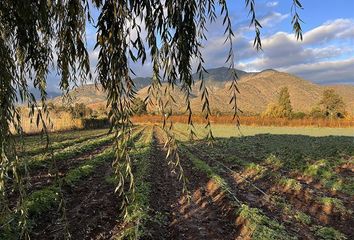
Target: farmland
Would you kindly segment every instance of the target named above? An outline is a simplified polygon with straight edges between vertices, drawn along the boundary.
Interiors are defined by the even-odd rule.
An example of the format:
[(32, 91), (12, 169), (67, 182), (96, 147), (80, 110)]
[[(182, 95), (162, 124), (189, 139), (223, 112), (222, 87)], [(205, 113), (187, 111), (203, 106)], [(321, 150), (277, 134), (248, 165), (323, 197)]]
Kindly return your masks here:
[[(46, 140), (37, 135), (25, 137), (23, 145), (19, 147), (21, 166), (30, 169), (24, 180), (27, 194), (21, 206), (13, 204), (18, 197), (19, 191), (7, 191), (10, 210), (26, 207), (28, 214), (28, 227), (32, 239), (60, 239), (70, 236), (74, 239), (237, 239), (353, 239), (354, 163), (354, 130), (350, 128), (314, 128), (241, 127), (239, 131), (232, 125), (213, 125), (215, 140), (211, 143), (202, 139), (189, 141), (186, 125), (176, 123), (175, 130), (179, 154), (188, 192), (183, 192), (182, 184), (166, 159), (165, 134), (158, 125), (140, 125), (134, 127), (130, 143), (136, 189), (134, 200), (127, 209), (127, 216), (123, 218), (120, 208), (122, 200), (114, 191), (117, 184), (111, 164), (114, 158), (113, 135), (106, 130), (84, 130), (50, 134), (50, 145), (46, 148)], [(17, 239), (20, 233), (15, 220), (20, 217), (17, 211), (9, 211), (0, 218), (0, 239)], [(200, 125), (196, 125), (197, 134), (202, 137), (206, 130)]]

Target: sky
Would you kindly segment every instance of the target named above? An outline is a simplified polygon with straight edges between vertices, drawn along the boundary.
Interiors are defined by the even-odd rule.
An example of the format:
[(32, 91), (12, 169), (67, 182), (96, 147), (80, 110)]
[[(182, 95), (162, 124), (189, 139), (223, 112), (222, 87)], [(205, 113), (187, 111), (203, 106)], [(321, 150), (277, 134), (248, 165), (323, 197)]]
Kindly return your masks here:
[[(325, 85), (342, 84), (354, 85), (354, 0), (301, 0), (304, 9), (298, 11), (303, 22), (302, 24), (304, 41), (297, 41), (292, 31), (291, 16), (292, 0), (256, 0), (257, 17), (262, 25), (261, 35), (263, 50), (259, 51), (253, 49), (254, 29), (249, 27), (250, 17), (246, 8), (244, 0), (229, 0), (229, 9), (235, 34), (234, 44), (235, 62), (236, 68), (246, 71), (261, 71), (267, 69), (274, 69), (294, 74), (312, 82)], [(222, 17), (214, 23), (208, 25), (208, 40), (204, 45), (203, 53), (206, 68), (214, 68), (224, 66), (228, 66), (225, 62), (228, 52), (228, 45), (223, 44), (225, 38), (223, 34)], [(91, 25), (87, 23), (87, 43), (90, 56), (91, 68), (93, 73), (97, 62), (98, 50), (93, 49), (96, 38), (96, 29)], [(136, 63), (131, 66), (136, 74), (143, 77), (151, 76), (152, 67), (149, 62), (142, 66)], [(58, 90), (59, 75), (49, 74), (49, 89)], [(98, 13), (95, 9), (91, 8), (92, 16), (97, 17)]]

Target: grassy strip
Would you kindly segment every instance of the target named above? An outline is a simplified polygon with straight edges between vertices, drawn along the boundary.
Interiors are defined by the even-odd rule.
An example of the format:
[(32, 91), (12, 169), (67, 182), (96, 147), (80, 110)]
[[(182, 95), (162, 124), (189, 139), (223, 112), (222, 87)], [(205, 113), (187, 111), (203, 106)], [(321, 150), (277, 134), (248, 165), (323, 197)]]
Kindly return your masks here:
[(282, 239), (286, 240), (291, 239), (296, 239), (296, 237), (290, 236), (286, 231), (284, 226), (276, 221), (271, 219), (264, 214), (260, 209), (250, 207), (246, 204), (240, 202), (234, 195), (231, 190), (231, 188), (225, 180), (221, 176), (216, 173), (215, 169), (209, 166), (206, 162), (201, 160), (195, 156), (191, 153), (184, 146), (183, 150), (184, 154), (191, 160), (195, 168), (204, 173), (217, 184), (219, 185), (219, 187), (228, 197), (234, 204), (240, 206), (238, 210), (238, 217), (242, 219), (245, 223), (245, 227), (250, 231), (251, 238), (255, 240), (274, 239)]
[(134, 195), (134, 201), (129, 205), (127, 210), (127, 214), (124, 219), (124, 225), (125, 227), (119, 235), (115, 236), (118, 239), (139, 239), (144, 236), (148, 235), (148, 230), (145, 226), (148, 221), (154, 221), (149, 214), (149, 198), (151, 191), (151, 182), (146, 181), (146, 177), (151, 170), (151, 163), (148, 158), (151, 154), (152, 144), (152, 136), (153, 132), (151, 128), (148, 132), (146, 131), (140, 141), (135, 144), (135, 150), (130, 154), (134, 160), (135, 172), (136, 183), (136, 187)]

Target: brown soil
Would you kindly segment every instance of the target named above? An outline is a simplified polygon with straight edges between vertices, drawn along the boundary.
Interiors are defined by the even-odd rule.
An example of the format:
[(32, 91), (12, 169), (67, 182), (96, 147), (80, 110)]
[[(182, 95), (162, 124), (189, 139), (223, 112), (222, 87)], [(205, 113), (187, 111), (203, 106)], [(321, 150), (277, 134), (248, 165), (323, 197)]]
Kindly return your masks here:
[[(63, 177), (69, 170), (79, 166), (85, 161), (93, 157), (93, 156), (102, 152), (111, 145), (111, 143), (107, 143), (91, 151), (85, 152), (74, 158), (67, 159), (58, 161), (56, 161), (56, 166), (59, 176)], [(29, 191), (30, 192), (43, 188), (43, 187), (51, 185), (55, 179), (56, 175), (54, 167), (50, 167), (50, 169), (46, 168), (41, 168), (33, 169), (30, 173), (30, 177), (26, 180), (30, 182), (29, 183), (30, 188)]]
[[(73, 187), (65, 186), (63, 189), (63, 193), (65, 201), (67, 223), (68, 229), (71, 235), (72, 239), (108, 239), (113, 235), (119, 214), (119, 210), (120, 202), (117, 196), (114, 192), (114, 186), (106, 182), (104, 178), (111, 174), (111, 164), (109, 161), (98, 167), (92, 175)], [(65, 224), (61, 221), (58, 212), (47, 213), (51, 215), (48, 219), (36, 221), (37, 226), (33, 234), (35, 239), (61, 239), (65, 231)]]
[[(56, 178), (56, 173), (51, 166), (50, 169), (42, 167), (43, 168), (29, 169), (28, 177), (24, 179), (28, 184), (27, 194), (30, 194), (35, 191), (51, 185), (53, 184)], [(77, 167), (82, 164), (82, 162), (89, 159), (93, 156), (103, 151), (112, 143), (107, 143), (95, 149), (81, 154), (74, 158), (67, 159), (59, 161), (56, 161), (56, 165), (59, 177), (64, 177), (67, 172), (71, 169)], [(15, 203), (19, 193), (17, 191), (13, 191), (8, 193), (8, 197), (11, 202)]]
[(182, 164), (185, 172), (184, 173), (189, 180), (188, 189), (191, 193), (191, 198), (189, 202), (187, 200), (187, 195), (182, 193), (182, 183), (178, 181), (176, 175), (172, 174), (165, 158), (166, 154), (163, 148), (163, 139), (161, 131), (156, 129), (154, 133), (154, 146), (151, 159), (156, 162), (153, 163), (154, 168), (150, 178), (152, 185), (152, 193), (150, 197), (151, 201), (150, 203), (152, 216), (165, 216), (164, 221), (150, 223), (151, 237), (145, 237), (148, 239), (235, 239), (237, 230), (234, 221), (234, 215), (226, 203), (224, 196), (219, 190), (214, 183), (207, 178), (204, 174), (193, 170), (190, 162), (185, 160), (185, 158), (181, 158)]

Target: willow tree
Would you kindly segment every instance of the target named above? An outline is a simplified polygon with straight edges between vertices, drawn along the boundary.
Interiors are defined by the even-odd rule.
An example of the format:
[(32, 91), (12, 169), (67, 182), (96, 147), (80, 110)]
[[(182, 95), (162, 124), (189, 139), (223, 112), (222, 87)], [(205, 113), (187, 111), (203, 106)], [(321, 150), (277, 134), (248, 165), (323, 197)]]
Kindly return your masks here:
[[(16, 210), (22, 214), (18, 221), (23, 231), (22, 237), (26, 237), (26, 207), (23, 203), (26, 197), (23, 177), (26, 172), (21, 170), (24, 164), (18, 160), (13, 134), (22, 135), (21, 116), (16, 107), (17, 102), (25, 102), (31, 110), (30, 114), (46, 131), (45, 119), (48, 115), (46, 100), (47, 77), (50, 70), (54, 67), (60, 77), (59, 85), (64, 93), (77, 84), (91, 78), (89, 58), (86, 42), (85, 28), (88, 21), (93, 23), (97, 30), (97, 36), (95, 48), (99, 51), (95, 81), (102, 86), (107, 95), (107, 104), (110, 110), (109, 116), (115, 135), (116, 159), (113, 164), (118, 181), (117, 192), (124, 197), (123, 205), (128, 204), (131, 199), (131, 194), (126, 193), (134, 191), (134, 179), (132, 171), (128, 145), (131, 129), (132, 104), (135, 94), (130, 63), (135, 62), (145, 63), (148, 55), (151, 59), (153, 74), (147, 102), (156, 102), (162, 113), (174, 101), (171, 89), (178, 87), (184, 92), (186, 109), (189, 115), (190, 134), (194, 135), (191, 104), (189, 100), (193, 83), (192, 72), (192, 61), (197, 60), (197, 68), (201, 81), (200, 87), (203, 104), (202, 110), (207, 121), (208, 136), (212, 137), (209, 118), (211, 112), (209, 106), (208, 89), (203, 80), (204, 62), (201, 50), (206, 37), (207, 25), (221, 17), (225, 31), (225, 42), (229, 44), (229, 52), (225, 59), (233, 71), (234, 53), (232, 43), (234, 35), (230, 13), (226, 0), (96, 0), (32, 0), (0, 0), (0, 7), (0, 154), (0, 179), (1, 213), (15, 209), (8, 209), (6, 189), (16, 188), (20, 193)], [(250, 17), (250, 25), (255, 31), (254, 47), (261, 50), (261, 25), (256, 15), (255, 0), (245, 0), (245, 5)], [(168, 119), (169, 114), (164, 114), (164, 127), (168, 136), (167, 145), (169, 146), (168, 157), (181, 172), (175, 141), (171, 129), (172, 125)], [(298, 0), (293, 0), (292, 9), (293, 16), (292, 23), (295, 34), (298, 39), (302, 38), (301, 22), (297, 10), (303, 7)], [(235, 116), (237, 116), (237, 77), (234, 70), (234, 79), (230, 87), (230, 102), (233, 106)], [(99, 15), (94, 24), (89, 7), (97, 8)], [(40, 99), (36, 100), (30, 91), (30, 84), (40, 92)], [(168, 83), (168, 87), (163, 92), (160, 87), (162, 82)], [(35, 110), (37, 103), (44, 107), (40, 110)], [(146, 37), (141, 33), (146, 31)]]

